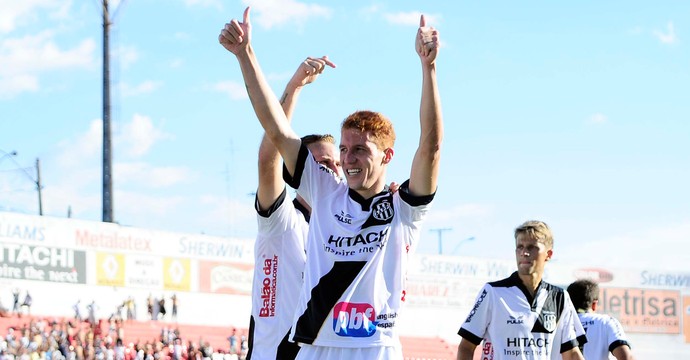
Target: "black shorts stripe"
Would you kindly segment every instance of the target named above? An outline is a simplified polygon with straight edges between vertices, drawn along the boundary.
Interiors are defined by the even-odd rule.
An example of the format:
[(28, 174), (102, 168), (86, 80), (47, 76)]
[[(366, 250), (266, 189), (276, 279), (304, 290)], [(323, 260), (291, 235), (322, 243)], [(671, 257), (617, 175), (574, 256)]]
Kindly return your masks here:
[(331, 311), (344, 292), (350, 285), (365, 265), (367, 261), (348, 261), (346, 262), (335, 262), (333, 268), (319, 280), (319, 282), (311, 291), (311, 297), (304, 312), (299, 318), (296, 324), (295, 331), (294, 341), (308, 344), (312, 344)]

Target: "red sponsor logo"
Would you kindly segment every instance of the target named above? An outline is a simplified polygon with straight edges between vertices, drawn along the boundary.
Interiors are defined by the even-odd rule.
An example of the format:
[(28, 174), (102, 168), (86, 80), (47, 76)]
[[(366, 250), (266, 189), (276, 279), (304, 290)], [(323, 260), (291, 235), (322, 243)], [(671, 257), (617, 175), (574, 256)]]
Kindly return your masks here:
[(275, 316), (275, 306), (276, 298), (275, 300), (277, 276), (278, 256), (274, 255), (272, 259), (265, 259), (264, 262), (263, 271), (265, 276), (262, 282), (261, 293), (260, 295), (262, 303), (259, 313), (259, 317), (271, 317)]
[(574, 271), (574, 275), (576, 278), (583, 279), (581, 278), (591, 279), (596, 282), (600, 283), (604, 283), (609, 282), (613, 280), (613, 273), (603, 269), (593, 268), (585, 268), (579, 269)]

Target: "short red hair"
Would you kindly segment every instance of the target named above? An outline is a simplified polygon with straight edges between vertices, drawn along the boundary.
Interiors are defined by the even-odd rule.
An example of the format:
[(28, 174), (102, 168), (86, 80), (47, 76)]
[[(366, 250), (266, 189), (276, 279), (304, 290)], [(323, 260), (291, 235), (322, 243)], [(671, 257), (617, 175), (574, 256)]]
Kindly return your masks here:
[(348, 129), (355, 129), (363, 133), (369, 132), (373, 141), (381, 151), (382, 150), (393, 147), (395, 140), (395, 134), (392, 123), (387, 117), (380, 113), (366, 110), (360, 110), (348, 116), (342, 123), (341, 130)]

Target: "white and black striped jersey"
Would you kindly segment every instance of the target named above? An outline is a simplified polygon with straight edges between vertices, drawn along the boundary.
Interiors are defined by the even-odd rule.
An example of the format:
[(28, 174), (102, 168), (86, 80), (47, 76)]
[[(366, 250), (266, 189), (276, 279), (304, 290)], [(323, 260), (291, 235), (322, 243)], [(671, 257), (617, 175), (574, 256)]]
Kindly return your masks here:
[(587, 341), (584, 332), (568, 294), (565, 290), (543, 281), (539, 284), (533, 299), (523, 284), (516, 271), (509, 278), (485, 284), (479, 294), (474, 305), (458, 333), (466, 340), (477, 345), (484, 339), (484, 359), (561, 359), (560, 353), (570, 350)]
[(630, 346), (625, 333), (619, 321), (609, 315), (589, 312), (578, 312), (579, 319), (585, 331), (588, 340), (587, 343), (580, 347), (586, 360), (604, 360), (609, 359), (608, 354), (619, 346), (624, 345)]
[(305, 282), (296, 312), (291, 335), (294, 341), (320, 346), (352, 348), (380, 346), (400, 346), (396, 322), (403, 304), (408, 257), (419, 237), (420, 226), (435, 195), (416, 197), (409, 194), (406, 181), (394, 195), (385, 190), (369, 199), (363, 198), (328, 169), (316, 163), (303, 145), (299, 154), (294, 176), (284, 172), (284, 178), (310, 205), (312, 209), (307, 245), (307, 262), (305, 270)]
[(267, 211), (259, 211), (258, 198), (255, 202), (258, 222), (258, 232), (254, 248), (255, 262), (252, 286), (252, 307), (248, 343), (249, 348), (247, 356), (248, 360), (294, 359), (300, 348), (296, 343), (287, 341), (299, 295), (306, 258), (305, 245), (308, 228), (308, 212), (298, 201), (286, 201), (286, 189)]

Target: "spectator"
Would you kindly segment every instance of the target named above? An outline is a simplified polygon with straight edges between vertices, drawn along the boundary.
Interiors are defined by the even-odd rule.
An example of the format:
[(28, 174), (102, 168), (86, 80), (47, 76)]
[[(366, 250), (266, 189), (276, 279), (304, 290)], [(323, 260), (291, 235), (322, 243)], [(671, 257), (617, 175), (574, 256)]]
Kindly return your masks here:
[(164, 319), (167, 312), (165, 305), (165, 295), (162, 295), (159, 301), (158, 302), (160, 317), (162, 321)]
[(132, 296), (130, 296), (126, 301), (127, 320), (131, 320), (135, 319), (134, 310), (134, 301)]
[(73, 306), (74, 313), (74, 317), (75, 321), (80, 322), (84, 321), (83, 320), (83, 319), (80, 308), (81, 305), (80, 304), (81, 300), (79, 299)]
[(95, 302), (93, 299), (91, 303), (87, 305), (88, 315), (88, 320), (91, 325), (94, 326), (96, 325), (96, 311), (98, 307)]
[(177, 295), (174, 293), (171, 297), (172, 310), (171, 315), (171, 320), (177, 320), (178, 300)]
[(16, 287), (13, 291), (13, 307), (12, 312), (16, 314), (18, 314), (20, 309), (19, 298), (20, 294), (19, 289), (16, 289)]
[(27, 315), (31, 315), (32, 298), (29, 292), (30, 291), (27, 291), (23, 302), (21, 306), (23, 310), (26, 309), (22, 312), (26, 312)]
[(238, 346), (238, 339), (236, 333), (236, 329), (232, 327), (231, 334), (227, 339), (229, 343), (229, 354), (237, 354)]

